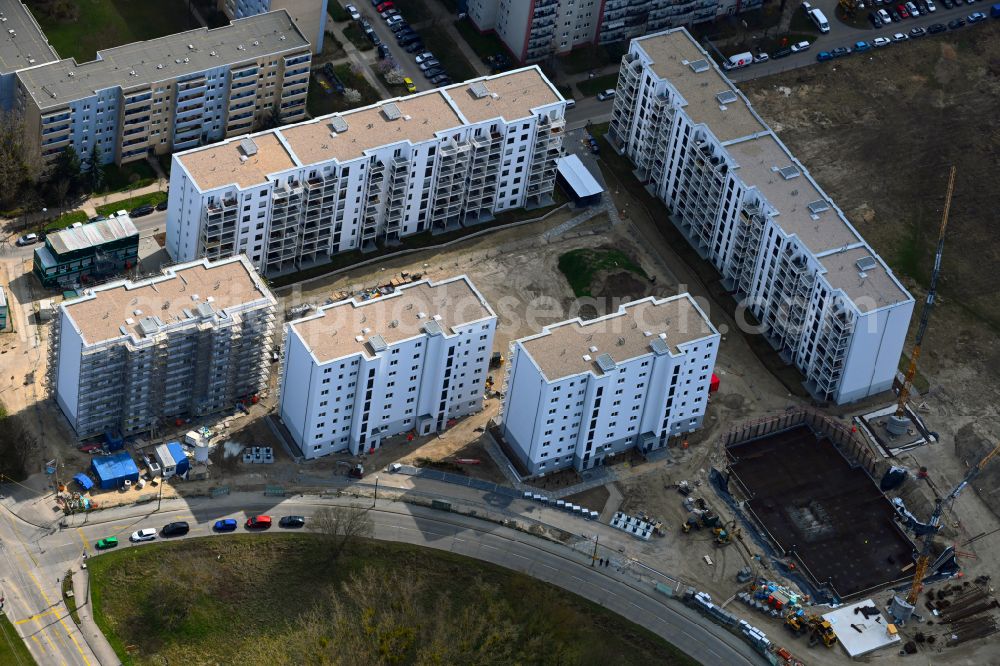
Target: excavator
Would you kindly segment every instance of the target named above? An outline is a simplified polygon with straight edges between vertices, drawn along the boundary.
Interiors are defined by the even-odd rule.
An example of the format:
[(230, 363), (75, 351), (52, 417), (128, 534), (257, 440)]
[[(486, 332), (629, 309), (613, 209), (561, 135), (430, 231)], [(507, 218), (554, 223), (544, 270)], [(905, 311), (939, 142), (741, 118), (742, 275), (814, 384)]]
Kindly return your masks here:
[(809, 632), (811, 645), (821, 642), (827, 647), (831, 647), (836, 643), (837, 637), (830, 622), (816, 614), (805, 615), (794, 612), (788, 614), (785, 618), (785, 626), (795, 634), (800, 635)]

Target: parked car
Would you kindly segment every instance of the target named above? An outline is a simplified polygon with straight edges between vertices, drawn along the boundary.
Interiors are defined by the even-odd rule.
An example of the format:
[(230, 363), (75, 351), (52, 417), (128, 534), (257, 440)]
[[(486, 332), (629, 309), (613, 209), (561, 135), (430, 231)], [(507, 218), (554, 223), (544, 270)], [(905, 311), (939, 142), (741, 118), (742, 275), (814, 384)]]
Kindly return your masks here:
[(941, 0), (942, 3), (946, 9), (951, 9), (956, 5), (951, 1), (953, 0)]
[(891, 40), (887, 38), (883, 37), (876, 37), (872, 42), (872, 46), (875, 48), (881, 48), (887, 46), (891, 44)]
[(351, 19), (356, 21), (360, 19), (361, 15), (357, 8), (351, 4), (347, 4), (344, 8), (351, 18)]
[(920, 12), (918, 8), (913, 1), (905, 2), (905, 6), (911, 17), (915, 18), (920, 16)]
[(927, 13), (933, 13), (937, 11), (937, 8), (933, 0), (926, 0), (922, 3)]
[(896, 9), (890, 8), (888, 11), (890, 15), (893, 22), (901, 22), (902, 18)]
[(17, 239), (16, 244), (18, 246), (25, 246), (34, 244), (40, 241), (38, 234), (34, 233), (31, 233), (24, 235)]
[(764, 52), (760, 52), (755, 56), (753, 58), (753, 63), (763, 63), (769, 61), (769, 54)]
[(892, 18), (889, 14), (885, 9), (879, 9), (877, 13), (882, 21), (883, 25), (888, 25), (892, 22)]
[[(408, 52), (412, 52), (424, 49), (424, 45), (420, 36), (415, 32), (413, 33), (401, 33), (397, 34), (397, 43)], [(411, 50), (410, 45), (415, 45)]]
[(408, 77), (403, 77), (403, 84), (406, 88), (409, 93), (416, 93), (417, 89), (412, 79)]
[(87, 444), (79, 447), (79, 451), (86, 453), (93, 453), (98, 452), (102, 450), (103, 446), (99, 444)]
[(771, 59), (780, 59), (788, 56), (792, 54), (792, 50), (786, 47), (778, 50), (771, 54)]
[(431, 79), (435, 77), (445, 73), (445, 71), (442, 67), (438, 66), (423, 71), (424, 76), (428, 79)]
[(253, 516), (248, 519), (245, 524), (245, 529), (270, 529), (272, 522), (271, 517), (266, 515), (259, 515), (257, 516)]
[(867, 42), (863, 41), (859, 41), (854, 44), (853, 51), (856, 53), (861, 53), (869, 51), (873, 47)]
[(157, 534), (155, 528), (145, 528), (134, 532), (130, 537), (130, 541), (135, 542), (140, 542), (151, 541), (155, 539)]
[(148, 204), (143, 205), (135, 208), (130, 211), (129, 215), (134, 218), (136, 217), (140, 217), (151, 214), (155, 209), (154, 205)]
[(394, 3), (390, 0), (386, 0), (388, 1), (383, 2), (376, 6), (376, 11), (381, 12), (394, 8)]
[(189, 532), (189, 526), (187, 522), (183, 521), (177, 521), (166, 524), (160, 531), (160, 535), (166, 537), (183, 536)]
[(230, 532), (235, 531), (238, 525), (237, 520), (229, 518), (231, 519), (221, 519), (216, 521), (213, 526), (213, 530), (217, 532)]
[(118, 538), (114, 536), (110, 536), (101, 539), (96, 542), (95, 546), (97, 550), (103, 550), (112, 548), (117, 547), (118, 543)]
[(869, 13), (868, 17), (874, 28), (878, 29), (883, 26), (883, 22), (878, 13), (873, 11)]
[(106, 216), (102, 215), (96, 215), (98, 216), (91, 217), (89, 220), (90, 223), (96, 223), (94, 222), (104, 221), (108, 219)]
[(851, 49), (847, 47), (835, 47), (831, 52), (834, 58), (844, 57), (851, 54)]
[(390, 15), (386, 20), (386, 24), (391, 30), (393, 26), (406, 22), (405, 21), (402, 16), (398, 14)]
[(426, 71), (435, 67), (441, 66), (440, 61), (435, 58), (430, 58), (418, 65), (422, 71)]
[(382, 60), (389, 59), (391, 58), (391, 54), (388, 45), (384, 44), (380, 44), (377, 48), (378, 58)]
[(948, 23), (948, 28), (952, 30), (959, 29), (965, 25), (964, 19), (960, 18), (956, 18)]
[(924, 36), (928, 33), (924, 28), (920, 27), (916, 27), (911, 29), (909, 33), (909, 37), (913, 39), (919, 38)]
[(379, 12), (380, 16), (383, 20), (387, 21), (391, 18), (401, 16), (400, 12), (397, 10), (391, 8), (386, 10)]
[(988, 16), (982, 12), (974, 12), (967, 17), (967, 21), (971, 24), (972, 23), (976, 23), (985, 20)]
[(434, 59), (434, 55), (429, 51), (425, 51), (415, 56), (415, 61), (418, 65), (428, 60)]
[(406, 44), (403, 48), (408, 53), (413, 53), (424, 50), (425, 46), (423, 42), (420, 38), (418, 38)]
[(834, 57), (832, 53), (825, 51), (820, 51), (816, 57), (817, 62), (823, 62), (832, 60)]
[(907, 34), (901, 33), (894, 33), (891, 38), (894, 43), (900, 43), (908, 40)]
[(168, 200), (164, 200), (155, 205), (155, 210), (158, 211), (166, 211), (168, 208)]
[(616, 93), (615, 89), (607, 89), (597, 94), (597, 101), (604, 101), (612, 99), (615, 97)]
[(279, 521), (279, 526), (283, 528), (302, 528), (305, 524), (305, 518), (302, 516), (284, 516)]
[(810, 43), (807, 41), (801, 41), (791, 46), (791, 52), (796, 53), (810, 49)]
[(898, 4), (896, 7), (896, 11), (901, 18), (904, 19), (909, 18), (909, 12), (904, 4)]

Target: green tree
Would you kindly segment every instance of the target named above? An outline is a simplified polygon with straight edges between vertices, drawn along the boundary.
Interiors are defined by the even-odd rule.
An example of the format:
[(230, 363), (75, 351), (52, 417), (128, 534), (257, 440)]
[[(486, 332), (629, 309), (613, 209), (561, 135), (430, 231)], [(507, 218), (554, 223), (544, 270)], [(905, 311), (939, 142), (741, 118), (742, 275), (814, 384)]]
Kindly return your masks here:
[[(62, 152), (58, 154), (49, 177), (50, 183), (56, 183), (60, 181), (66, 181), (66, 195), (71, 198), (79, 193), (81, 181), (81, 159), (73, 146), (67, 146)], [(63, 202), (58, 202), (61, 206)]]
[(82, 184), (86, 191), (93, 193), (98, 192), (104, 183), (104, 174), (101, 163), (100, 156), (95, 142), (89, 154), (83, 163), (82, 170)]

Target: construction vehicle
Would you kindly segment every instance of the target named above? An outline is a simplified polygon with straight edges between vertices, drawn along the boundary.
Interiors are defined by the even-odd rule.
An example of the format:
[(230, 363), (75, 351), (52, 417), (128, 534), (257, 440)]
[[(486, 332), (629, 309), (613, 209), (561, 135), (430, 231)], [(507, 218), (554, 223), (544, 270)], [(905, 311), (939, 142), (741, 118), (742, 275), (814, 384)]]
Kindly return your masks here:
[(731, 540), (729, 532), (725, 529), (720, 527), (712, 528), (712, 532), (715, 545), (720, 546), (724, 546), (729, 544)]
[(914, 575), (910, 590), (904, 601), (897, 596), (889, 607), (898, 624), (902, 623), (909, 619), (923, 586), (923, 581), (929, 565), (933, 538), (939, 529), (941, 516), (945, 508), (951, 504), (960, 494), (964, 488), (972, 482), (992, 459), (1000, 453), (1000, 444), (998, 444), (975, 465), (969, 469), (962, 481), (943, 497), (935, 500), (936, 505), (928, 523), (934, 530), (924, 535), (924, 540), (915, 567)]
[(503, 354), (499, 352), (494, 352), (491, 356), (489, 367), (490, 369), (501, 368), (505, 361)]
[(702, 527), (711, 528), (716, 528), (720, 526), (720, 521), (717, 515), (710, 510), (693, 509), (682, 527), (683, 533), (688, 533), (693, 529), (701, 529)]
[(791, 631), (797, 635), (799, 635), (805, 632), (807, 628), (807, 622), (805, 617), (796, 613), (790, 613), (785, 618), (785, 626)]
[(819, 616), (814, 615), (809, 618), (810, 639), (809, 644), (814, 645), (818, 642), (822, 642), (826, 648), (832, 647), (837, 642), (837, 637), (830, 622)]
[(928, 290), (922, 310), (908, 367), (900, 386), (896, 412), (886, 420), (886, 429), (893, 435), (901, 435), (908, 431), (911, 425), (911, 420), (906, 414), (906, 408), (921, 351), (922, 341), (935, 303), (937, 286), (941, 266), (945, 235), (948, 223), (956, 172), (955, 166), (951, 166), (949, 179), (939, 232), (933, 269)]

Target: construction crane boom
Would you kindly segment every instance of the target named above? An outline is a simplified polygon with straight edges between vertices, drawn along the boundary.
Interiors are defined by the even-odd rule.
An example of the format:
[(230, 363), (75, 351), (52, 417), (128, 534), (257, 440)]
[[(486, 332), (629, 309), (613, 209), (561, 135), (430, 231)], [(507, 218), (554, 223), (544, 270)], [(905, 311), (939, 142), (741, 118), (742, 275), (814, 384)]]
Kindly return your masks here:
[[(970, 468), (962, 480), (947, 494), (943, 497), (936, 499), (936, 506), (928, 523), (936, 528), (940, 522), (941, 516), (946, 506), (956, 499), (964, 489), (985, 467), (990, 461), (1000, 453), (1000, 442), (993, 449), (980, 460), (977, 464)], [(924, 536), (924, 541), (915, 568), (914, 576), (910, 591), (905, 600), (911, 605), (915, 604), (922, 586), (922, 582), (929, 564), (931, 546), (936, 529)]]
[(908, 368), (899, 391), (898, 403), (895, 416), (899, 418), (905, 417), (905, 406), (909, 397), (912, 384), (921, 350), (922, 343), (930, 315), (934, 307), (944, 245), (945, 234), (948, 222), (956, 173), (956, 169), (953, 165), (950, 169), (949, 179), (938, 238), (935, 258), (929, 287), (921, 314)]

